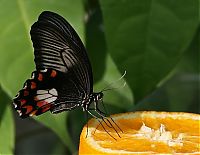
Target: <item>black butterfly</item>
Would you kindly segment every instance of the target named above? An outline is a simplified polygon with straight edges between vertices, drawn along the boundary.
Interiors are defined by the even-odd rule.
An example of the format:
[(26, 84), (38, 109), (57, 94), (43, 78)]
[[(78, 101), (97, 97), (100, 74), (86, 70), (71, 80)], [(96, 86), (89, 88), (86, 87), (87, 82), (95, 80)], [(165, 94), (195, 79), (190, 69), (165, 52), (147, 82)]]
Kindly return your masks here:
[[(45, 11), (40, 14), (37, 22), (32, 25), (30, 33), (33, 44), (34, 50), (36, 69), (32, 74), (32, 77), (26, 81), (22, 90), (20, 90), (13, 100), (14, 100), (13, 104), (22, 119), (33, 115), (39, 115), (49, 110), (53, 113), (58, 113), (71, 110), (77, 107), (82, 107), (82, 109), (94, 117), (97, 118), (102, 127), (105, 129), (99, 120), (99, 116), (104, 121), (106, 125), (112, 128), (117, 132), (112, 124), (103, 112), (99, 110), (98, 105), (103, 98), (103, 92), (93, 93), (93, 78), (91, 65), (84, 46), (76, 32), (68, 22), (64, 18), (57, 14), (49, 11)], [(110, 118), (113, 123), (119, 128), (112, 118)], [(95, 109), (97, 116), (92, 113)], [(94, 104), (94, 108), (91, 108), (91, 104)]]
[(99, 100), (102, 100), (103, 96), (103, 92), (95, 93), (93, 91), (93, 78), (91, 65), (86, 52), (84, 46), (79, 37), (75, 31), (72, 27), (64, 18), (57, 14), (49, 11), (45, 11), (40, 14), (37, 22), (32, 25), (30, 33), (33, 44), (34, 50), (36, 69), (37, 70), (32, 73), (32, 77), (26, 81), (22, 90), (15, 96), (13, 104), (15, 108), (19, 113), (20, 117), (25, 118), (32, 115), (39, 115), (49, 110), (53, 113), (58, 113), (63, 111), (67, 111), (73, 109), (77, 107), (82, 107), (84, 111), (90, 112), (90, 105), (95, 102), (95, 110), (100, 114), (102, 114), (97, 105)]

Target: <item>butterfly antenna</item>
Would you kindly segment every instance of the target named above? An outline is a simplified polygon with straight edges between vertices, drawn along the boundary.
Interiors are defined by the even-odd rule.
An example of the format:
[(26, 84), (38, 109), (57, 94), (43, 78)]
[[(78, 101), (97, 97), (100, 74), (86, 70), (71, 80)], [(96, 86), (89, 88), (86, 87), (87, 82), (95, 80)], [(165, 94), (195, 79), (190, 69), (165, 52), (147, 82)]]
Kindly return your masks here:
[(121, 86), (117, 87), (113, 87), (102, 90), (102, 92), (103, 92), (116, 89), (124, 88), (126, 86), (126, 82), (123, 82), (125, 83)]
[(104, 90), (100, 91), (102, 92), (110, 90), (117, 89), (125, 87), (126, 83), (125, 81), (124, 84), (122, 86), (116, 87), (113, 88), (112, 85), (117, 82), (121, 80), (122, 78), (123, 80), (123, 78), (126, 74), (126, 70), (125, 70), (123, 75), (118, 79), (117, 80), (112, 82), (109, 84), (107, 84), (109, 85), (102, 89)]

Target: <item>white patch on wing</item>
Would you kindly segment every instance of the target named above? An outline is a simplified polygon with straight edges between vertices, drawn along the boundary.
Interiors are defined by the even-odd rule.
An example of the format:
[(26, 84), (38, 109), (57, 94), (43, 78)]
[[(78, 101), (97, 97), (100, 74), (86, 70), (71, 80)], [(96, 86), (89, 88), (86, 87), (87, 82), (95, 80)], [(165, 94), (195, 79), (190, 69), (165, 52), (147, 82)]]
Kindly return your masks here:
[(17, 108), (17, 104), (14, 102), (13, 101), (14, 108)]
[(54, 88), (50, 90), (49, 89), (49, 93), (53, 95), (54, 96), (58, 96), (57, 90)]
[(42, 100), (52, 97), (52, 95), (50, 94), (41, 94), (43, 95), (38, 95), (36, 96), (38, 100)]
[(35, 96), (37, 100), (43, 100), (48, 103), (54, 102), (57, 98), (58, 94), (55, 88), (53, 88), (49, 90), (37, 90), (37, 96)]
[(27, 87), (27, 81), (24, 85), (23, 89), (26, 89)]
[(46, 90), (37, 90), (37, 94), (48, 94), (48, 91)]
[(52, 98), (45, 99), (45, 102), (49, 103), (53, 102), (58, 98), (56, 97), (50, 97)]
[(33, 116), (35, 114), (30, 113), (29, 116)]
[(21, 110), (17, 110), (17, 111), (20, 117), (22, 114)]
[(40, 70), (40, 72), (47, 72), (47, 69), (43, 69), (45, 70)]
[(18, 92), (16, 96), (15, 95), (14, 99), (19, 97), (20, 93)]
[(34, 79), (35, 77), (35, 73), (32, 73), (31, 79)]

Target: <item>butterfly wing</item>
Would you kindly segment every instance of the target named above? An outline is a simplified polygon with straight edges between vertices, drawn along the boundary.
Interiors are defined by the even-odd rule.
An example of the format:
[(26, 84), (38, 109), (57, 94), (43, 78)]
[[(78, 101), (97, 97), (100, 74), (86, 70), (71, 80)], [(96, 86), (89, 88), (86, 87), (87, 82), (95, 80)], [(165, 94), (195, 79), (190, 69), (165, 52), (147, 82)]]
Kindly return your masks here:
[(31, 30), (31, 39), (33, 43), (36, 67), (37, 71), (33, 72), (33, 77), (25, 82), (25, 85), (23, 89), (19, 91), (18, 95), (14, 99), (14, 103), (15, 108), (19, 113), (22, 118), (27, 117), (31, 115), (39, 115), (49, 110), (53, 113), (57, 113), (66, 110), (70, 110), (80, 105), (82, 100), (82, 98), (85, 94), (88, 95), (93, 92), (93, 84), (92, 69), (85, 49), (80, 39), (75, 31), (65, 19), (57, 14), (49, 11), (44, 11), (39, 17), (37, 22), (32, 25)]
[(31, 30), (31, 37), (33, 44), (34, 48), (35, 62), (37, 69), (49, 68), (57, 70), (61, 72), (66, 73), (70, 72), (71, 76), (76, 77), (74, 80), (79, 87), (80, 85), (83, 90), (84, 88), (85, 93), (90, 94), (93, 90), (93, 85), (92, 68), (85, 49), (83, 44), (75, 31), (72, 27), (64, 18), (57, 14), (49, 11), (44, 11), (46, 12), (41, 13), (39, 17), (37, 22), (32, 25)]

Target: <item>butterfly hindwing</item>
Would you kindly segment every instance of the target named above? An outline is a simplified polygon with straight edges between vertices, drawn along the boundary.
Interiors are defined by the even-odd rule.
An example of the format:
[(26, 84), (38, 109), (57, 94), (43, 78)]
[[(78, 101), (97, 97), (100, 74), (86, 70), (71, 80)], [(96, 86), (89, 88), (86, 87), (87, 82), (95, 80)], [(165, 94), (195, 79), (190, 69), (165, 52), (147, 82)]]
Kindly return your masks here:
[(14, 106), (17, 111), (18, 111), (19, 115), (23, 118), (27, 117), (31, 115), (38, 115), (50, 110), (51, 107), (53, 107), (54, 103), (58, 96), (57, 90), (51, 85), (51, 82), (55, 80), (54, 79), (56, 76), (57, 72), (54, 70), (43, 70), (39, 71), (35, 71), (32, 73), (32, 77), (25, 82), (24, 85), (23, 89), (18, 92), (13, 101)]
[(22, 90), (20, 90), (14, 99), (13, 102), (15, 108), (18, 112), (20, 116), (20, 117), (24, 118), (33, 115), (39, 115), (49, 110), (53, 113), (57, 113), (61, 111), (68, 110), (70, 110), (78, 106), (82, 99), (82, 95), (81, 91), (76, 88), (76, 86), (66, 74), (63, 73), (55, 70), (49, 69), (44, 69), (46, 70), (41, 70), (35, 71), (32, 73), (32, 77), (25, 82)]

